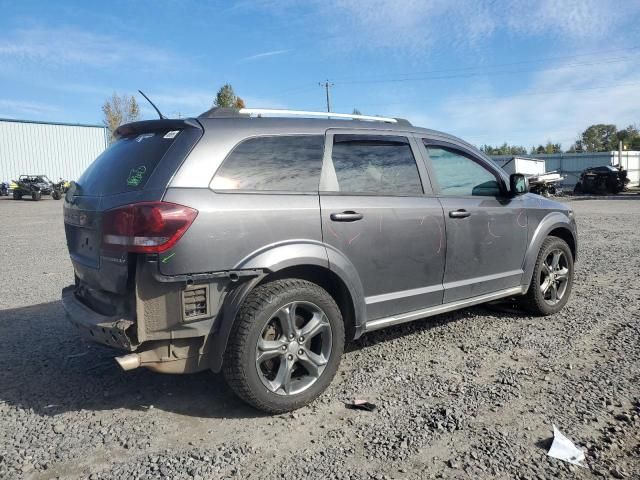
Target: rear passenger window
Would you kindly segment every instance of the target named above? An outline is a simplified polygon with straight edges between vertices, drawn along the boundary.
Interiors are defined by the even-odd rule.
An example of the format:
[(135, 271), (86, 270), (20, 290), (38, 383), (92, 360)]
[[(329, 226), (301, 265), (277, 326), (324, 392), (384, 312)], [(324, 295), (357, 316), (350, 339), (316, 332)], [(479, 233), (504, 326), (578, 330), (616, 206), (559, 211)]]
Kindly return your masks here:
[(320, 135), (307, 136), (270, 136), (250, 138), (237, 145), (224, 161), (211, 183), (211, 189), (218, 190), (282, 191), (289, 192), (318, 192), (324, 145), (324, 137)]
[(423, 193), (422, 187), (415, 159), (407, 138), (398, 136), (392, 136), (334, 135), (334, 141), (332, 153), (332, 159), (340, 192), (357, 193), (366, 193), (384, 195), (418, 195)]

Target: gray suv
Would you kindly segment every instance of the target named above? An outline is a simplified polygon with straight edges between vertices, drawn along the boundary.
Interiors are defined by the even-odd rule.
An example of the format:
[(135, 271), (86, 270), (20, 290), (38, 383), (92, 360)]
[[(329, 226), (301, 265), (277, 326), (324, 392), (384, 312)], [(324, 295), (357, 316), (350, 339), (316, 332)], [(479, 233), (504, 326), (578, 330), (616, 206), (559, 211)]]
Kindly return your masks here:
[(534, 316), (558, 313), (570, 297), (578, 238), (572, 210), (561, 204), (530, 193), (524, 175), (508, 176), (475, 147), (451, 135), (417, 127), (402, 119), (340, 115), (305, 112), (212, 109), (196, 119), (142, 121), (121, 126), (116, 133), (117, 141), (96, 159), (65, 195), (64, 216), (67, 242), (75, 273), (75, 284), (63, 289), (62, 301), (70, 321), (84, 337), (126, 352), (115, 359), (125, 371), (142, 366), (158, 372), (185, 373), (204, 370), (223, 371), (230, 386), (244, 401), (266, 412), (287, 412), (307, 404), (323, 392), (336, 374), (345, 343), (367, 332), (498, 299), (515, 298)]

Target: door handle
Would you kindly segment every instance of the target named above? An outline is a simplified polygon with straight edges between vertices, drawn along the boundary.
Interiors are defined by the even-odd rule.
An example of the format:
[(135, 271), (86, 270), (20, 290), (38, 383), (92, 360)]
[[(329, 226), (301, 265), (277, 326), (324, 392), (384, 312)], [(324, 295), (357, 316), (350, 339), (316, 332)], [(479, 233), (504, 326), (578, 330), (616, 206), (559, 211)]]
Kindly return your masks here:
[(471, 213), (463, 209), (457, 209), (459, 210), (451, 211), (449, 213), (449, 217), (452, 218), (464, 218), (468, 217), (472, 214)]
[(329, 218), (333, 221), (340, 222), (351, 222), (361, 220), (364, 216), (364, 214), (353, 211), (346, 211), (339, 213), (331, 213)]

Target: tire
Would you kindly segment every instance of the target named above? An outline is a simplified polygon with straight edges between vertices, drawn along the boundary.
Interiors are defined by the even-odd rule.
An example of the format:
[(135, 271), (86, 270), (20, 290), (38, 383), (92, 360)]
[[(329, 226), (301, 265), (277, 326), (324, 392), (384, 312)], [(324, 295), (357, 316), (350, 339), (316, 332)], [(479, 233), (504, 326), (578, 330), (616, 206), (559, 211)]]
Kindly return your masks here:
[(13, 199), (16, 200), (21, 200), (22, 196), (21, 192), (15, 191), (13, 193)]
[[(574, 264), (571, 250), (565, 241), (557, 237), (549, 236), (543, 243), (538, 254), (533, 274), (529, 288), (523, 299), (523, 307), (531, 313), (538, 316), (547, 316), (559, 312), (566, 304), (570, 296), (573, 283)], [(552, 268), (554, 275), (549, 275), (550, 266)], [(557, 266), (553, 265), (558, 257)]]
[(62, 196), (60, 191), (56, 190), (55, 190), (51, 192), (52, 199), (56, 200), (60, 200)]
[[(283, 279), (270, 282), (255, 288), (244, 302), (235, 320), (225, 354), (223, 365), (224, 376), (231, 389), (245, 402), (262, 411), (274, 414), (295, 410), (314, 401), (328, 386), (337, 372), (344, 347), (344, 323), (339, 309), (334, 300), (324, 289), (313, 283), (299, 279)], [(284, 311), (293, 312), (293, 327), (289, 325), (289, 332), (295, 332), (293, 340), (286, 336), (287, 327), (283, 323), (288, 315), (282, 315)], [(318, 326), (306, 339), (301, 335), (314, 319)], [(269, 359), (259, 361), (259, 350), (261, 356)], [(258, 348), (259, 342), (268, 348)], [(280, 372), (291, 372), (288, 377)], [(314, 368), (307, 370), (306, 365), (310, 365)]]
[(37, 191), (35, 191), (31, 193), (32, 199), (34, 201), (39, 201), (41, 198), (41, 192)]

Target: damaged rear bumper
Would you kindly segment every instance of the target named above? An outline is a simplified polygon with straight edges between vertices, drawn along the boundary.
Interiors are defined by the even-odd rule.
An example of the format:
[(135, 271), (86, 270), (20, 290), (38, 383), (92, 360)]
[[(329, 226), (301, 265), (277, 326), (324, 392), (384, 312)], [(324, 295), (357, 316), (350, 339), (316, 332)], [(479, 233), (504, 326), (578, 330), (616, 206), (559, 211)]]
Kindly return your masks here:
[(76, 328), (81, 336), (88, 340), (126, 351), (134, 351), (138, 345), (135, 339), (135, 322), (118, 316), (105, 316), (91, 309), (82, 303), (75, 295), (75, 286), (71, 285), (63, 289), (61, 301), (67, 318)]
[[(67, 318), (83, 339), (114, 348), (128, 353), (115, 359), (123, 370), (130, 370), (141, 366), (160, 373), (190, 373), (205, 370), (209, 368), (207, 337), (203, 336), (149, 340), (142, 343), (138, 341), (136, 321), (124, 318), (120, 315), (110, 316), (99, 313), (84, 304), (76, 295), (76, 288), (73, 284), (63, 289), (61, 299)], [(168, 332), (168, 337), (175, 337), (175, 333)]]

